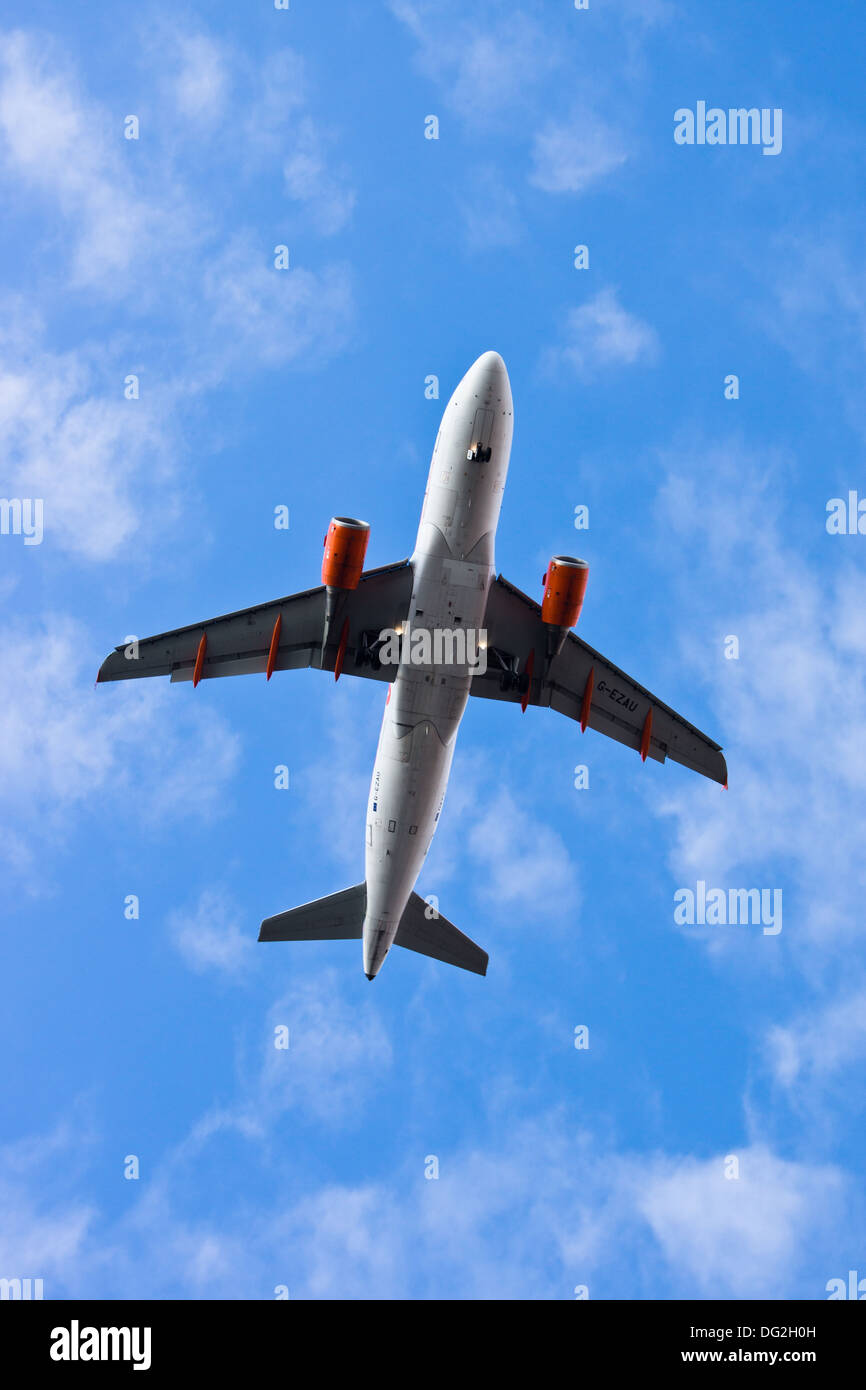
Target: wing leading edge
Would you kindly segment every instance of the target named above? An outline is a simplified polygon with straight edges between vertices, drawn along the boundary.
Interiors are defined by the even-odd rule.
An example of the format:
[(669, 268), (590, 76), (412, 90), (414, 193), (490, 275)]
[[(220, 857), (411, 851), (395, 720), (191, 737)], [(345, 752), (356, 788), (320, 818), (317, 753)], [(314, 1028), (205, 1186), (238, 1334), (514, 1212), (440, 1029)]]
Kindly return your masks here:
[[(558, 655), (546, 662), (548, 630), (541, 620), (541, 606), (499, 575), (492, 586), (485, 620), (488, 646), (488, 669), (484, 676), (473, 676), (471, 694), (483, 697), (549, 707), (662, 763), (667, 757), (723, 785), (727, 786), (727, 768), (720, 746), (571, 632)], [(522, 685), (510, 682), (490, 655), (500, 655), (524, 674)]]

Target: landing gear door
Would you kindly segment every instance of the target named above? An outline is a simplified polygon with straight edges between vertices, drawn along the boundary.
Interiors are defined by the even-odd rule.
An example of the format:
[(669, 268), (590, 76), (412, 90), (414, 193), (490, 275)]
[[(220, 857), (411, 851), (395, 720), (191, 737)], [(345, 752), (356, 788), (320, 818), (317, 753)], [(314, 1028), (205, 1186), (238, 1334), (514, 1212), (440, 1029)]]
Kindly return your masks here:
[(483, 408), (477, 408), (473, 424), (469, 451), (467, 457), (485, 460), (490, 457), (494, 418), (494, 411)]

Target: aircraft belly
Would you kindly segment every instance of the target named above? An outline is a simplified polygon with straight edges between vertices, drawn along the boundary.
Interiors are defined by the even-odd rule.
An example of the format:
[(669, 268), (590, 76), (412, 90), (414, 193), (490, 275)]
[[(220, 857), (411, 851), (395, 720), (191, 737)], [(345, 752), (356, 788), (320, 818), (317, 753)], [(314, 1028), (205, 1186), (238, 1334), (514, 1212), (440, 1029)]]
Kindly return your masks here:
[[(376, 969), (391, 945), (425, 859), (441, 812), (455, 745), (454, 737), (444, 742), (437, 725), (453, 721), (455, 734), (468, 694), (468, 687), (459, 700), (459, 714), (449, 705), (449, 718), (443, 718), (440, 692), (427, 691), (428, 712), (420, 718), (414, 711), (412, 724), (401, 723), (391, 709), (396, 699), (391, 698), (382, 727), (368, 806), (365, 869), (367, 888), (367, 908), (364, 926), (365, 971), (372, 961)], [(403, 672), (394, 687), (402, 682)]]

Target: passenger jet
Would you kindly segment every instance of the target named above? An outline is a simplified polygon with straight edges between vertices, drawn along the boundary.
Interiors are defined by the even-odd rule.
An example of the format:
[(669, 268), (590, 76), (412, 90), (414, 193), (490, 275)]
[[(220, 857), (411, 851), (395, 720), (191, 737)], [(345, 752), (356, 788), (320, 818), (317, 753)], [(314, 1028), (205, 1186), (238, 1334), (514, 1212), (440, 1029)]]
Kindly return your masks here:
[[(460, 722), (470, 696), (553, 709), (636, 750), (642, 759), (672, 760), (727, 786), (727, 769), (720, 747), (574, 634), (589, 575), (585, 560), (558, 554), (548, 563), (540, 605), (494, 572), (494, 545), (510, 454), (514, 414), (509, 379), (502, 357), (491, 350), (478, 358), (458, 385), (443, 414), (433, 453), (414, 552), (407, 561), (363, 571), (370, 525), (354, 518), (333, 517), (325, 539), (321, 587), (116, 648), (99, 669), (98, 682), (159, 675), (193, 683), (216, 677), (313, 667), (388, 683), (386, 702), (367, 806), (364, 882), (262, 921), (259, 941), (360, 939), (366, 978), (373, 980), (394, 944), (484, 976), (489, 956), (413, 891), (440, 818)], [(418, 635), (450, 638), (447, 654), (421, 639)]]

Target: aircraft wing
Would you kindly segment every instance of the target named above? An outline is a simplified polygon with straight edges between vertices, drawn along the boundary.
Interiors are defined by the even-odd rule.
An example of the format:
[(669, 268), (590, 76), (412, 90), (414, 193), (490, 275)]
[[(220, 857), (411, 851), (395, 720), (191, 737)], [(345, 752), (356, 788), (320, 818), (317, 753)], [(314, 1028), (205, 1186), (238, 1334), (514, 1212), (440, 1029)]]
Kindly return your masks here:
[[(545, 673), (548, 630), (541, 620), (541, 606), (499, 575), (491, 587), (485, 622), (488, 647), (488, 668), (484, 676), (474, 675), (470, 688), (473, 695), (552, 708), (662, 763), (668, 757), (699, 773), (727, 786), (727, 769), (721, 747), (571, 632)], [(505, 681), (510, 688), (503, 689), (503, 671), (498, 662), (498, 655), (517, 662), (518, 671), (524, 673), (524, 690)], [(532, 651), (534, 655), (528, 691), (525, 676)]]
[(376, 636), (385, 628), (397, 628), (408, 612), (414, 575), (407, 561), (363, 573), (356, 590), (339, 592), (324, 651), (322, 645), (325, 622), (326, 590), (320, 587), (117, 647), (102, 664), (96, 682), (169, 675), (173, 682), (252, 673), (264, 673), (313, 666), (333, 671), (339, 657), (343, 633), (342, 671), (388, 682), (397, 674), (397, 665), (381, 665), (367, 660), (360, 664), (365, 652), (364, 633)]

